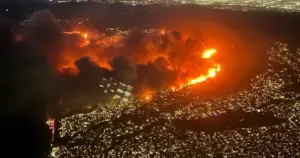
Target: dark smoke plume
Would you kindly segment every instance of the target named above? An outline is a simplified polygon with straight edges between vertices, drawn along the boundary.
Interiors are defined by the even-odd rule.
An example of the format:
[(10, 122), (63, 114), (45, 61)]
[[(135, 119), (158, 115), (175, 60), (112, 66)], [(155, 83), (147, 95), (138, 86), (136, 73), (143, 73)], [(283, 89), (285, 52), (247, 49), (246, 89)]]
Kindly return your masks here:
[(49, 59), (50, 62), (55, 65), (56, 58), (58, 58), (59, 54), (62, 49), (62, 35), (60, 26), (57, 21), (54, 15), (48, 10), (43, 10), (35, 12), (34, 12), (29, 19), (29, 21), (25, 26), (25, 38), (32, 40), (35, 45), (35, 47), (39, 47), (44, 49), (44, 51), (48, 53), (47, 55)]

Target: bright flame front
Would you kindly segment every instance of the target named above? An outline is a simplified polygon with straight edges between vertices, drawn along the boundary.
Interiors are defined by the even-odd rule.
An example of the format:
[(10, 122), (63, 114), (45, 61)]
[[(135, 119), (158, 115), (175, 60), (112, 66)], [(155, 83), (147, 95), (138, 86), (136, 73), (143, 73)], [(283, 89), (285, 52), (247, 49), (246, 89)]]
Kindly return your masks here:
[(202, 54), (202, 58), (207, 59), (211, 58), (212, 56), (213, 55), (217, 52), (216, 49), (208, 49)]
[[(221, 68), (220, 64), (214, 64), (214, 67), (208, 69), (207, 74), (204, 74), (197, 77), (189, 80), (188, 83), (181, 85), (179, 89), (180, 89), (185, 86), (190, 85), (191, 85), (203, 82), (207, 80), (209, 78), (213, 78), (218, 74), (216, 73), (220, 72)], [(205, 50), (202, 54), (202, 58), (205, 59), (210, 59), (217, 51), (217, 50), (213, 48), (214, 49), (209, 49)]]

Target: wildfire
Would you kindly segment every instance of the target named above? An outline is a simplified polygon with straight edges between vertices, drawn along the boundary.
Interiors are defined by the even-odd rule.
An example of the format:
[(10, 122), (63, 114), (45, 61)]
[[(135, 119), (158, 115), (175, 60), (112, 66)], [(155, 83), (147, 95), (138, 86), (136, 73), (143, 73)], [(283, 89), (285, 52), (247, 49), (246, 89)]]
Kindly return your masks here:
[[(72, 53), (69, 51), (65, 51), (60, 57), (60, 61), (56, 66), (58, 71), (61, 72), (67, 71), (67, 72), (75, 75), (79, 72), (74, 64), (75, 61), (83, 57), (87, 56), (93, 60), (96, 64), (102, 67), (110, 70), (112, 69), (110, 65), (108, 60), (104, 58), (99, 58), (98, 54), (94, 53), (98, 51), (97, 49), (93, 50), (89, 49), (87, 50), (83, 50), (87, 53)], [(91, 39), (95, 37), (88, 32), (87, 32), (75, 30), (74, 31), (64, 32), (61, 33), (68, 35), (79, 35), (82, 41), (78, 46), (81, 48), (87, 48), (87, 46), (91, 44)], [(113, 35), (115, 36), (110, 36), (99, 38), (98, 37), (96, 42), (95, 43), (100, 47), (97, 47), (101, 49), (101, 46), (105, 46), (105, 47), (115, 43), (119, 41), (122, 38), (118, 35)]]
[[(221, 65), (219, 64), (214, 64), (214, 67), (208, 69), (207, 73), (196, 78), (191, 79), (185, 84), (179, 84), (181, 85), (177, 88), (174, 86), (171, 87), (170, 90), (173, 91), (173, 92), (183, 88), (183, 87), (200, 83), (205, 81), (210, 78), (214, 78), (221, 69)], [(203, 52), (202, 57), (204, 59), (209, 59), (217, 52), (216, 49), (208, 49)], [(147, 101), (147, 102), (152, 100), (152, 98), (150, 94), (148, 94), (144, 96), (144, 100)]]
[(81, 36), (85, 39), (89, 38), (88, 37), (88, 33), (79, 31), (72, 31), (70, 32), (62, 32), (65, 34), (69, 35), (76, 34)]
[(202, 54), (202, 58), (207, 59), (211, 58), (211, 56), (217, 52), (216, 49), (208, 49)]
[[(200, 76), (196, 78), (190, 79), (188, 83), (184, 84), (181, 84), (179, 88), (180, 89), (184, 87), (185, 86), (191, 85), (203, 82), (207, 80), (209, 78), (213, 78), (218, 74), (216, 73), (220, 72), (221, 68), (220, 64), (215, 64), (214, 67), (208, 69), (207, 74), (201, 75)], [(212, 48), (214, 49), (209, 49), (205, 50), (203, 54), (202, 53), (202, 58), (205, 59), (210, 59), (213, 55), (214, 54), (217, 52), (216, 49)], [(173, 86), (172, 89), (171, 87), (172, 91), (175, 91), (176, 90)]]
[(63, 32), (64, 34), (71, 35), (73, 34), (80, 35), (84, 40), (80, 45), (81, 48), (86, 46), (89, 45), (90, 42), (88, 38), (89, 36), (90, 35), (86, 32), (76, 31), (72, 31), (70, 32)]
[(206, 75), (202, 75), (197, 78), (190, 80), (187, 85), (190, 85), (198, 83), (205, 81), (209, 78), (212, 78), (216, 76), (217, 72), (218, 72), (222, 69), (221, 68), (219, 64), (217, 64), (216, 67), (208, 69), (208, 71)]
[[(197, 84), (206, 81), (210, 78), (216, 77), (221, 68), (220, 64), (215, 62), (212, 58), (218, 51), (214, 48), (205, 49), (202, 53), (195, 55), (199, 57), (194, 59), (194, 51), (184, 47), (179, 47), (186, 43), (186, 40), (191, 36), (181, 34), (181, 39), (174, 40), (169, 37), (173, 36), (172, 31), (164, 29), (159, 29), (154, 36), (147, 36), (147, 32), (146, 30), (141, 38), (143, 42), (137, 44), (132, 41), (136, 40), (132, 34), (116, 34), (112, 35), (98, 34), (96, 31), (94, 35), (91, 31), (86, 32), (77, 30), (63, 33), (67, 35), (77, 35), (81, 37), (82, 42), (77, 45), (84, 49), (80, 49), (77, 51), (73, 49), (68, 50), (61, 56), (60, 61), (57, 65), (58, 70), (62, 71), (65, 70), (72, 70), (76, 76), (77, 70), (74, 61), (87, 56), (100, 67), (111, 70), (112, 68), (109, 62), (113, 60), (115, 56), (125, 56), (133, 62), (137, 64), (145, 64), (145, 66), (149, 63), (154, 63), (155, 68), (161, 71), (165, 71), (165, 68), (170, 71), (174, 71), (181, 75), (182, 73), (182, 79), (179, 75), (174, 78), (175, 82), (180, 80), (181, 81), (176, 83), (176, 86), (172, 85), (168, 89), (172, 91), (177, 91), (187, 86)], [(139, 92), (139, 98), (143, 98), (144, 101), (151, 101), (154, 89), (149, 88), (149, 92), (147, 91), (143, 93)], [(211, 65), (204, 73), (199, 74), (199, 70), (203, 68), (199, 68), (198, 59), (208, 61), (206, 66)], [(193, 56), (193, 58), (184, 58), (180, 55), (173, 52), (173, 47), (176, 48), (184, 48), (188, 56)], [(164, 60), (156, 60), (161, 57)], [(184, 63), (184, 65), (180, 65), (180, 63)]]

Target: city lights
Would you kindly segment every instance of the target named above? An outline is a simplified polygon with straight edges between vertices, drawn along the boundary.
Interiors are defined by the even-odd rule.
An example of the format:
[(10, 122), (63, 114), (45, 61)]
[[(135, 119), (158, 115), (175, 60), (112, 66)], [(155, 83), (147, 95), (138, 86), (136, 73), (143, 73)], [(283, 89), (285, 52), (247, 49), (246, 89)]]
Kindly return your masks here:
[[(285, 90), (286, 86), (299, 83), (295, 79), (300, 79), (300, 50), (298, 49), (296, 53), (291, 53), (287, 44), (278, 42), (269, 50), (269, 71), (258, 75), (250, 81), (249, 87), (224, 97), (216, 97), (202, 98), (198, 96), (191, 96), (188, 88), (181, 89), (177, 91), (173, 90), (163, 91), (153, 94), (151, 101), (147, 102), (141, 102), (134, 99), (127, 102), (122, 102), (99, 105), (98, 109), (92, 112), (84, 114), (79, 114), (61, 119), (60, 137), (65, 138), (69, 138), (67, 144), (59, 146), (54, 153), (63, 157), (87, 157), (91, 156), (98, 157), (152, 157), (183, 157), (206, 156), (216, 157), (220, 156), (225, 157), (269, 156), (274, 157), (297, 157), (300, 153), (299, 145), (300, 135), (300, 102), (296, 99), (300, 97), (300, 93), (292, 90)], [(184, 125), (176, 123), (182, 121), (190, 122), (194, 120), (217, 117), (228, 112), (228, 110), (235, 112), (242, 111), (247, 114), (268, 115), (268, 122), (273, 122), (273, 125), (264, 124), (257, 126), (248, 125), (243, 127), (234, 127), (230, 124), (222, 130), (216, 130), (223, 125), (212, 125), (216, 127), (212, 132), (195, 130), (196, 126), (189, 126), (188, 130)], [(244, 117), (236, 121), (246, 125)], [(287, 71), (292, 72), (296, 72), (292, 75), (287, 75)], [(282, 66), (279, 69), (274, 66), (279, 64)], [(208, 73), (213, 76), (214, 73)], [(251, 119), (259, 119), (254, 117)]]

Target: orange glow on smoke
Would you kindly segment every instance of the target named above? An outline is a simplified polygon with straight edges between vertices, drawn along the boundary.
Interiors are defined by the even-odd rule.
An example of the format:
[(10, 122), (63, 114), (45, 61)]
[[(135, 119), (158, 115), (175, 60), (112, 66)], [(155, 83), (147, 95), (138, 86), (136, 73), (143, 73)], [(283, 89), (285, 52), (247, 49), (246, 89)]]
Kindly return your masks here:
[(97, 39), (94, 43), (100, 47), (93, 49), (89, 49), (88, 47), (91, 43), (91, 38), (96, 39), (91, 35), (94, 35), (87, 32), (86, 32), (75, 30), (76, 31), (64, 32), (63, 31), (64, 34), (69, 35), (79, 35), (83, 41), (79, 44), (79, 48), (86, 48), (89, 50), (78, 50), (80, 49), (75, 50), (65, 50), (60, 56), (59, 62), (56, 66), (57, 70), (60, 72), (62, 72), (66, 70), (70, 73), (75, 75), (79, 72), (78, 71), (74, 63), (77, 60), (83, 57), (88, 57), (92, 59), (92, 61), (96, 63), (96, 65), (97, 65), (110, 70), (112, 69), (108, 59), (100, 57), (98, 53), (96, 52), (101, 52), (103, 48), (115, 43), (116, 43), (122, 38), (118, 35), (111, 36), (105, 36), (101, 38), (96, 37), (98, 38)]
[[(169, 90), (176, 91), (186, 86), (197, 84), (208, 80), (208, 79), (216, 77), (221, 70), (221, 65), (213, 60), (214, 55), (217, 53), (217, 49), (213, 48), (202, 50), (202, 48), (197, 45), (192, 49), (185, 49), (184, 45), (186, 41), (190, 36), (181, 34), (181, 39), (174, 40), (173, 38), (169, 38), (172, 34), (172, 30), (164, 29), (160, 29), (155, 32), (155, 36), (148, 36), (142, 39), (138, 46), (139, 49), (129, 49), (131, 53), (124, 52), (128, 54), (121, 54), (124, 53), (121, 49), (125, 49), (128, 44), (133, 43), (131, 41), (127, 42), (129, 36), (116, 33), (112, 35), (99, 34), (91, 31), (78, 31), (62, 32), (67, 35), (79, 35), (81, 38), (80, 42), (78, 46), (83, 49), (78, 49), (78, 47), (68, 47), (61, 55), (57, 65), (56, 66), (59, 71), (70, 70), (75, 76), (78, 71), (74, 63), (74, 62), (83, 57), (88, 57), (99, 66), (111, 70), (111, 65), (108, 63), (113, 60), (117, 56), (124, 55), (134, 63), (141, 64), (153, 63), (160, 57), (165, 59), (165, 62), (158, 62), (156, 65), (158, 70), (163, 71), (164, 69), (178, 71), (180, 75), (183, 74), (182, 79), (178, 76), (174, 79), (175, 83), (169, 87)], [(139, 93), (139, 97), (146, 101), (152, 100), (153, 89), (149, 88), (147, 90)], [(161, 45), (163, 42), (162, 37), (169, 39), (166, 46), (162, 50)], [(179, 52), (183, 52), (187, 50), (186, 55), (182, 57), (180, 53), (176, 53), (173, 49)], [(202, 66), (199, 66), (203, 60), (206, 65)]]
[[(75, 61), (83, 57), (85, 57), (84, 54), (72, 54), (68, 52), (65, 52), (60, 56), (61, 60), (61, 62), (56, 65), (56, 69), (60, 72), (65, 72), (63, 71), (67, 70), (67, 72), (72, 74), (75, 75), (79, 72), (78, 71), (75, 65)], [(107, 60), (99, 58), (92, 53), (90, 53), (89, 58), (93, 59), (93, 63), (94, 61), (96, 65), (100, 66), (109, 70), (112, 70), (111, 66)]]

